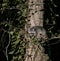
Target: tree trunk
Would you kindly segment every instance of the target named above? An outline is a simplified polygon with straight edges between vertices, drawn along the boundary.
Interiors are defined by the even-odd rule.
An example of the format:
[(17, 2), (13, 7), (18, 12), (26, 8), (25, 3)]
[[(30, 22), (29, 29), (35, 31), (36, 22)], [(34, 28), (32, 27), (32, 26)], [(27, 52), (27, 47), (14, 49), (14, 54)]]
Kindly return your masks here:
[[(28, 7), (29, 11), (28, 14), (27, 23), (26, 27), (25, 27), (28, 32), (28, 35), (27, 33), (26, 38), (28, 42), (26, 49), (26, 52), (25, 61), (47, 61), (48, 59), (47, 55), (45, 54), (44, 53), (44, 49), (41, 44), (38, 43), (38, 41), (40, 41), (42, 39), (41, 43), (43, 40), (43, 42), (46, 41), (46, 36), (47, 38), (46, 33), (46, 32), (44, 28), (43, 27), (43, 13), (45, 13), (41, 10), (43, 10), (43, 0), (29, 0)], [(35, 41), (35, 42), (34, 44), (32, 39), (36, 40)]]

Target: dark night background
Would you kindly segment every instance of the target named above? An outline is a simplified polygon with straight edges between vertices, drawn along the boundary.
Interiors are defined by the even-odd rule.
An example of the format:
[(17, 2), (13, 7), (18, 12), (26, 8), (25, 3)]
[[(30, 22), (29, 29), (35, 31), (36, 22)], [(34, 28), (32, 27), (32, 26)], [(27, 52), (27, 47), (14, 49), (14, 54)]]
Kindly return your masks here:
[[(49, 24), (48, 25), (44, 25), (45, 28), (46, 28), (46, 31), (49, 27), (51, 27), (52, 25), (49, 25), (49, 24), (52, 24), (52, 19), (50, 18), (56, 14), (58, 14), (58, 16), (55, 16), (55, 22), (57, 23), (55, 25), (53, 25), (54, 27), (52, 28), (52, 30), (51, 30), (54, 35), (56, 33), (60, 34), (60, 1), (59, 0), (52, 0), (55, 5), (57, 5), (57, 7), (55, 7), (52, 4), (50, 4), (50, 0), (46, 0), (45, 3), (47, 3), (47, 5), (45, 5), (45, 15), (44, 18), (46, 20), (47, 17), (49, 19)], [(48, 52), (48, 53), (52, 61), (60, 61), (60, 42), (56, 44), (44, 47), (46, 48), (45, 51), (47, 51), (46, 53)], [(5, 50), (3, 49), (0, 51), (0, 61), (7, 61), (6, 56), (4, 54), (2, 50)], [(53, 39), (49, 41), (49, 44), (54, 43), (60, 40), (59, 39)], [(1, 35), (3, 33), (2, 30), (0, 30), (0, 39), (1, 39)], [(0, 26), (0, 29), (3, 27), (4, 29), (10, 28), (8, 26), (7, 28), (4, 28), (4, 26)], [(53, 12), (50, 11), (50, 8), (52, 8)], [(7, 38), (5, 40), (8, 41), (8, 35), (7, 35)], [(5, 18), (5, 14), (3, 15), (5, 19), (7, 18)], [(5, 46), (6, 46), (6, 44), (9, 42), (5, 43)], [(4, 18), (0, 18), (0, 20)], [(2, 0), (0, 1), (1, 4)], [(52, 13), (52, 16), (50, 15)], [(46, 23), (44, 22), (44, 24)], [(51, 51), (49, 52), (49, 50)], [(47, 49), (50, 48), (50, 49)], [(6, 36), (6, 34), (5, 35)], [(49, 4), (50, 4), (50, 5)], [(1, 13), (1, 12), (0, 12)], [(54, 12), (54, 13), (53, 12)], [(17, 21), (18, 22), (18, 21)], [(16, 24), (15, 24), (16, 25)], [(49, 35), (48, 35), (49, 36)], [(50, 35), (51, 36), (51, 35)], [(1, 46), (0, 46), (1, 47)], [(47, 50), (48, 50), (48, 51)]]

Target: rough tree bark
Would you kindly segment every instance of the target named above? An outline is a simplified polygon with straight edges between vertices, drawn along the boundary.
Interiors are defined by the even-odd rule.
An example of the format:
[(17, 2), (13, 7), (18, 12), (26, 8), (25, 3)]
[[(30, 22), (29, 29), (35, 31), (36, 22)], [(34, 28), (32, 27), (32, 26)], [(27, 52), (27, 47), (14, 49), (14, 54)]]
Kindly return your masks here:
[[(38, 40), (39, 40), (43, 39), (41, 40), (46, 41), (46, 36), (47, 38), (46, 33), (46, 32), (44, 28), (43, 27), (43, 13), (45, 13), (41, 10), (43, 10), (43, 3), (44, 5), (43, 0), (29, 0), (28, 5), (29, 13), (28, 11), (27, 24), (25, 28), (27, 32), (28, 30), (28, 35), (27, 33), (26, 38), (28, 42), (26, 49), (26, 52), (25, 61), (48, 61), (48, 57), (47, 57), (45, 53), (44, 55), (44, 49), (38, 42), (37, 44)], [(34, 40), (36, 40), (36, 43), (31, 42), (34, 41), (32, 39), (34, 35)]]

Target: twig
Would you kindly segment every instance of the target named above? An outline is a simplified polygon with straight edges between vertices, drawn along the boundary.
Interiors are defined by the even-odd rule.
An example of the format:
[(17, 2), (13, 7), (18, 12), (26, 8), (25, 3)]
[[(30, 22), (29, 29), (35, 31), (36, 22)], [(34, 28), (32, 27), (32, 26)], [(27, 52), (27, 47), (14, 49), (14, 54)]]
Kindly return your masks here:
[(60, 36), (56, 37), (52, 37), (49, 39), (48, 40), (56, 39), (60, 39)]
[[(47, 40), (52, 40), (53, 42), (53, 39), (60, 39), (60, 36), (56, 37), (53, 37)], [(54, 45), (59, 43), (60, 41), (60, 40), (54, 43), (48, 44), (49, 45)]]

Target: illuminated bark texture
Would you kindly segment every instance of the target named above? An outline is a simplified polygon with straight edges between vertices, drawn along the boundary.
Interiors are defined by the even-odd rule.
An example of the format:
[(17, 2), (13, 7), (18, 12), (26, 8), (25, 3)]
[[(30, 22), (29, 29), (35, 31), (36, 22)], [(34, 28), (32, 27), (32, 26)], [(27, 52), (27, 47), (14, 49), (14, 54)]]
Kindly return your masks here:
[[(26, 49), (26, 52), (25, 61), (48, 61), (48, 58), (47, 54), (44, 53), (44, 49), (38, 42), (37, 44), (38, 40), (39, 40), (43, 39), (41, 40), (46, 41), (47, 38), (45, 29), (43, 27), (43, 15), (44, 11), (42, 11), (44, 7), (42, 6), (44, 5), (43, 0), (29, 0), (28, 7), (28, 16), (26, 22), (27, 20), (27, 24), (26, 27), (25, 27), (28, 32), (28, 35), (26, 35), (26, 38), (28, 42)], [(32, 40), (33, 36), (35, 41), (36, 39), (36, 43), (31, 42), (34, 40)]]

